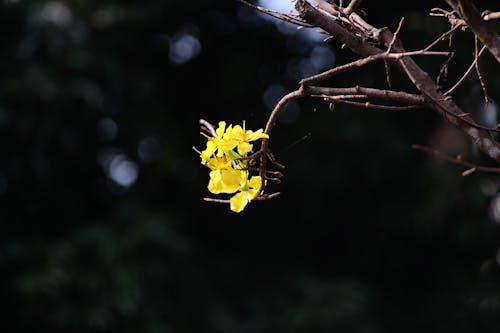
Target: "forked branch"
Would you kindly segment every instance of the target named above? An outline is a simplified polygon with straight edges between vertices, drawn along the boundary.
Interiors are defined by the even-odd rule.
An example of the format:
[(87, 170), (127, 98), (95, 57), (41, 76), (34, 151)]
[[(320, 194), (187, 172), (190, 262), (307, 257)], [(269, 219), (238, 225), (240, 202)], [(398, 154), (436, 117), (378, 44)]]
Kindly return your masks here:
[[(239, 126), (227, 126), (221, 121), (217, 130), (205, 120), (200, 120), (201, 128), (208, 140), (205, 151), (194, 150), (199, 153), (203, 164), (211, 169), (208, 188), (213, 194), (226, 193), (234, 194), (229, 201), (205, 197), (206, 201), (230, 204), (233, 211), (240, 212), (251, 200), (265, 200), (274, 198), (281, 193), (263, 193), (269, 183), (279, 183), (283, 173), (279, 171), (274, 171), (267, 165), (272, 163), (278, 169), (285, 168), (275, 160), (269, 148), (271, 134), (280, 114), (290, 102), (304, 97), (319, 98), (329, 103), (331, 110), (336, 102), (364, 108), (398, 111), (407, 111), (425, 108), (433, 110), (446, 121), (459, 129), (483, 152), (500, 164), (500, 145), (490, 134), (500, 131), (497, 127), (488, 127), (480, 125), (453, 101), (452, 94), (461, 85), (475, 68), (487, 103), (489, 99), (484, 79), (478, 65), (479, 58), (488, 49), (500, 63), (500, 39), (486, 26), (485, 19), (495, 19), (497, 13), (484, 13), (482, 18), (469, 0), (446, 0), (453, 10), (449, 12), (439, 8), (433, 8), (430, 15), (446, 17), (452, 27), (421, 50), (407, 52), (399, 36), (405, 24), (402, 17), (394, 33), (387, 28), (376, 28), (364, 20), (358, 13), (361, 0), (350, 0), (346, 8), (341, 0), (338, 4), (315, 0), (317, 8), (306, 0), (294, 0), (299, 15), (279, 13), (239, 0), (261, 12), (287, 22), (303, 27), (318, 27), (322, 33), (329, 35), (328, 39), (335, 39), (358, 55), (360, 59), (327, 70), (323, 72), (301, 80), (298, 89), (284, 96), (276, 105), (270, 115), (264, 130), (251, 131)], [(475, 35), (474, 59), (470, 67), (454, 86), (446, 92), (442, 92), (430, 75), (412, 59), (416, 56), (447, 56), (446, 65), (452, 56), (452, 52), (434, 51), (434, 47), (443, 40), (451, 40), (454, 32), (469, 27)], [(385, 67), (389, 89), (378, 89), (371, 87), (324, 87), (317, 84), (340, 74), (357, 70), (368, 65), (382, 63)], [(413, 148), (430, 154), (442, 159), (469, 168), (461, 174), (465, 176), (478, 171), (500, 174), (500, 168), (480, 166), (464, 160), (459, 156), (453, 157), (424, 146), (414, 145)], [(393, 90), (389, 73), (389, 64), (394, 65), (413, 85), (417, 93)], [(261, 148), (253, 154), (251, 141), (262, 139)], [(478, 38), (484, 46), (479, 51)]]
[[(500, 163), (500, 146), (490, 135), (498, 129), (481, 126), (476, 123), (469, 114), (462, 111), (449, 96), (463, 81), (476, 66), (477, 60), (484, 50), (476, 52), (473, 64), (463, 77), (449, 92), (442, 93), (434, 81), (411, 57), (416, 56), (450, 56), (450, 52), (432, 51), (433, 47), (443, 39), (448, 38), (468, 21), (453, 18), (456, 22), (450, 29), (422, 50), (407, 52), (397, 36), (403, 25), (402, 19), (395, 34), (386, 28), (377, 29), (366, 22), (353, 10), (359, 5), (359, 1), (351, 1), (353, 8), (349, 10), (322, 0), (316, 0), (319, 8), (315, 8), (307, 0), (297, 0), (295, 5), (301, 19), (312, 26), (317, 26), (361, 57), (361, 59), (334, 68), (302, 80), (299, 89), (285, 96), (278, 102), (267, 123), (265, 133), (270, 134), (278, 116), (288, 102), (305, 96), (321, 98), (329, 102), (343, 103), (368, 108), (375, 108), (389, 110), (411, 110), (424, 107), (434, 110), (445, 120), (465, 133), (475, 145), (492, 158)], [(312, 86), (315, 84), (339, 74), (354, 70), (379, 61), (391, 62), (409, 79), (418, 90), (419, 94), (363, 87), (340, 88)], [(260, 164), (259, 173), (262, 178), (261, 194), (264, 190), (269, 148), (269, 140), (264, 138), (260, 151)], [(372, 98), (388, 101), (389, 105), (372, 103)], [(367, 40), (377, 41), (369, 44)], [(467, 167), (464, 161), (459, 163)], [(474, 170), (483, 170), (481, 166)]]
[(500, 38), (487, 24), (484, 19), (469, 0), (445, 0), (453, 10), (456, 11), (481, 42), (486, 46), (489, 51), (496, 59), (500, 64)]

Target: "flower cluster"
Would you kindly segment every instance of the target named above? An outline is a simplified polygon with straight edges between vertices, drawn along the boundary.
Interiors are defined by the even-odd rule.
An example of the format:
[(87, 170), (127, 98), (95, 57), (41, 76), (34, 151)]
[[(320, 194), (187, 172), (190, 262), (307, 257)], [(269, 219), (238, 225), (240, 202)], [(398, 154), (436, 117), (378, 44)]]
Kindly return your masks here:
[(227, 128), (225, 122), (221, 121), (213, 136), (209, 136), (203, 133), (200, 133), (207, 137), (206, 149), (201, 152), (193, 147), (193, 149), (201, 156), (201, 163), (210, 169), (210, 178), (208, 186), (208, 190), (214, 194), (227, 193), (231, 194), (236, 193), (230, 200), (230, 207), (233, 212), (241, 212), (250, 201), (256, 197), (259, 193), (261, 185), (261, 176), (250, 176), (248, 165), (249, 163), (248, 154), (252, 152), (254, 146), (250, 142), (269, 137), (260, 129), (257, 131), (246, 130), (243, 122), (243, 127), (238, 125), (234, 126), (230, 125)]

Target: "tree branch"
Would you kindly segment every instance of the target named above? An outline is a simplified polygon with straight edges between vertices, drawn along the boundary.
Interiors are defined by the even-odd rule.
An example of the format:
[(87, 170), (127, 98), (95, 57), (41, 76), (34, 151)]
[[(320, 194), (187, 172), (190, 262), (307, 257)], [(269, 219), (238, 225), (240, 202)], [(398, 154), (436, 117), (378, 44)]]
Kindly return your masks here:
[(304, 93), (308, 95), (315, 95), (323, 97), (325, 96), (348, 95), (365, 95), (369, 97), (382, 99), (401, 103), (414, 104), (423, 106), (426, 102), (424, 97), (420, 95), (412, 94), (400, 91), (384, 90), (372, 88), (360, 87), (359, 86), (347, 88), (332, 88), (326, 87), (304, 86)]
[[(278, 117), (281, 112), (286, 105), (291, 101), (299, 98), (305, 95), (303, 89), (299, 89), (292, 92), (283, 97), (277, 104), (273, 110), (268, 120), (264, 133), (270, 135)], [(268, 149), (269, 139), (263, 138), (260, 151), (260, 159), (259, 174), (261, 177), (261, 186), (259, 192), (262, 196), (266, 183), (266, 170), (268, 157)]]
[(484, 13), (483, 12), (482, 16), (485, 21), (488, 21), (496, 19), (500, 19), (500, 12), (494, 12), (488, 11)]
[(372, 109), (386, 110), (393, 111), (406, 111), (415, 110), (421, 108), (421, 106), (417, 105), (401, 106), (383, 105), (379, 104), (375, 104), (368, 102), (363, 102), (365, 103), (360, 102), (352, 101), (344, 99), (337, 99), (333, 97), (325, 97), (325, 100), (329, 100), (334, 101), (340, 103), (356, 106), (363, 108)]
[(346, 15), (350, 15), (352, 13), (356, 11), (360, 4), (361, 4), (362, 0), (351, 0), (348, 6), (344, 11), (344, 12)]
[(469, 0), (445, 0), (461, 17), (472, 31), (487, 48), (489, 51), (496, 59), (500, 64), (500, 37), (495, 34), (488, 26), (479, 13)]
[[(397, 66), (411, 81), (424, 97), (429, 106), (447, 121), (457, 127), (467, 135), (481, 150), (492, 158), (500, 162), (500, 145), (492, 139), (490, 132), (495, 131), (493, 128), (486, 128), (476, 123), (469, 115), (465, 113), (455, 104), (451, 98), (447, 98), (439, 89), (427, 73), (422, 69), (409, 56), (404, 56), (396, 60)], [(323, 29), (356, 53), (364, 57), (369, 57), (386, 51), (365, 42), (362, 38), (352, 33), (326, 14), (318, 10), (305, 0), (297, 0), (296, 7), (301, 17), (306, 21)], [(380, 42), (388, 48), (394, 36), (388, 29), (375, 29), (371, 32), (373, 36), (377, 36)], [(395, 52), (403, 54), (406, 52), (402, 46), (401, 42), (397, 40), (392, 47)]]

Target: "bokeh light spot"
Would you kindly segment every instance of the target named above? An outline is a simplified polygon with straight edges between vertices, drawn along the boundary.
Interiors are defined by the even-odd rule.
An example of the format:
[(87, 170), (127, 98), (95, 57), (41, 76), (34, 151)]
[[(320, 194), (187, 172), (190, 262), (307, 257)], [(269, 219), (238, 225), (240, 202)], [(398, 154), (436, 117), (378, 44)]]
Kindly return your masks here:
[(198, 56), (201, 51), (201, 44), (199, 40), (194, 36), (188, 33), (182, 32), (173, 36), (170, 42), (170, 50), (169, 55), (171, 62), (178, 65), (187, 63), (197, 56)]
[(288, 0), (260, 0), (259, 3), (262, 7), (276, 11), (282, 13), (286, 13), (295, 12), (295, 10), (294, 3)]
[(492, 100), (488, 101), (488, 103), (486, 103), (482, 98), (481, 101), (478, 105), (480, 109), (478, 111), (478, 121), (481, 125), (490, 127), (494, 127), (497, 125), (498, 113), (498, 108), (496, 103)]
[[(100, 150), (97, 154), (97, 160), (111, 183), (119, 186), (123, 189), (126, 189), (132, 186), (137, 180), (139, 173), (139, 168), (138, 164), (127, 157), (120, 149), (109, 147)], [(122, 192), (114, 186), (109, 186), (111, 191), (117, 193)]]
[(139, 168), (137, 164), (133, 161), (128, 159), (123, 155), (118, 155), (110, 162), (109, 176), (113, 181), (119, 185), (127, 188), (133, 185), (136, 181), (138, 177), (139, 172)]
[(70, 22), (72, 18), (71, 10), (63, 4), (59, 2), (47, 2), (44, 6), (40, 12), (40, 17), (43, 21), (50, 22), (58, 26), (62, 26)]

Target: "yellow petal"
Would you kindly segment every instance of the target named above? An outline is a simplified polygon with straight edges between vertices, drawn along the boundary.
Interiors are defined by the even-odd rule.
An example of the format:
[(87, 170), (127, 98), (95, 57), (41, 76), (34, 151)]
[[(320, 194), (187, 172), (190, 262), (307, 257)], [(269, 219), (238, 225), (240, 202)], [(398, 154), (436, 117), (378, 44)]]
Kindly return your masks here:
[(236, 141), (230, 138), (229, 139), (225, 138), (221, 140), (219, 140), (219, 148), (223, 153), (227, 154), (233, 149), (236, 147), (237, 143)]
[(212, 193), (216, 194), (225, 193), (233, 193), (239, 190), (240, 184), (244, 179), (245, 175), (245, 172), (239, 170), (231, 169), (227, 169), (225, 170), (215, 170), (210, 172), (210, 178), (208, 186), (208, 190)]
[(230, 199), (230, 209), (235, 212), (241, 212), (245, 207), (248, 203), (249, 201), (246, 195), (246, 192), (239, 192)]
[(233, 128), (231, 123), (226, 129), (224, 135), (224, 137), (229, 136), (231, 136), (234, 129)]
[(223, 193), (233, 193), (237, 191), (240, 187), (242, 182), (246, 176), (246, 174), (244, 171), (232, 169), (228, 169), (226, 170), (221, 170), (221, 174), (222, 190)]
[(220, 121), (219, 123), (219, 127), (216, 130), (216, 134), (218, 135), (218, 139), (222, 139), (225, 131), (226, 123), (224, 121)]
[(252, 176), (249, 182), (249, 187), (255, 189), (259, 189), (261, 185), (261, 177), (259, 176)]
[(244, 131), (241, 126), (237, 125), (232, 129), (231, 136), (232, 138), (239, 141), (244, 140)]
[(243, 156), (245, 156), (247, 153), (252, 151), (253, 147), (253, 145), (246, 142), (240, 142), (237, 146), (238, 153)]
[(209, 175), (210, 175), (210, 180), (208, 185), (208, 189), (211, 193), (216, 194), (218, 194), (222, 192), (223, 185), (221, 179), (221, 174), (219, 170), (215, 171), (211, 171)]
[[(264, 130), (260, 129), (259, 130), (255, 132), (249, 131), (247, 131), (247, 141), (254, 141), (263, 138), (269, 138), (268, 134), (263, 133), (263, 131)], [(248, 133), (249, 132), (251, 133)]]
[(201, 152), (200, 156), (202, 160), (201, 163), (205, 165), (208, 165), (206, 164), (210, 163), (211, 159), (211, 155), (207, 155), (205, 152)]
[(213, 138), (209, 138), (206, 145), (206, 149), (201, 153), (205, 153), (207, 155), (212, 155), (217, 149), (218, 143), (217, 145), (217, 140)]
[(217, 156), (209, 159), (207, 166), (213, 170), (217, 170), (226, 169), (231, 167), (231, 161), (229, 160), (224, 156), (218, 157)]
[(247, 191), (247, 195), (249, 202), (256, 198), (258, 196), (259, 192), (257, 189), (251, 189)]

